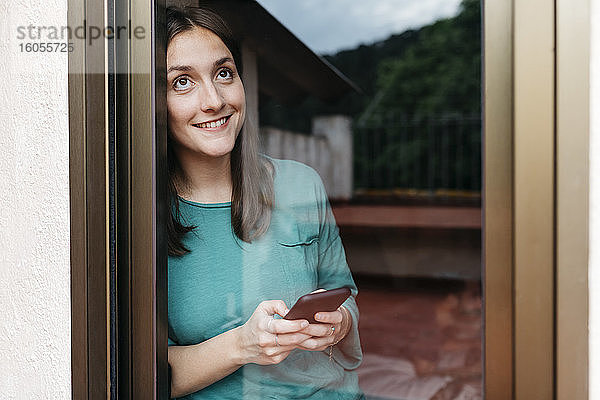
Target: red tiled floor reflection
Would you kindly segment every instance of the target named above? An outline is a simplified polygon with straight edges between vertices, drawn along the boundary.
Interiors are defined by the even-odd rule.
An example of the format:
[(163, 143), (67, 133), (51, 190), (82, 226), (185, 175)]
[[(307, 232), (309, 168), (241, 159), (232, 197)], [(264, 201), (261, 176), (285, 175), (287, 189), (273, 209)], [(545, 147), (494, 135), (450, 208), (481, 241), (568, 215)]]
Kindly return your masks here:
[(361, 315), (359, 327), (364, 355), (364, 364), (358, 369), (361, 386), (370, 399), (437, 400), (458, 400), (481, 399), (481, 296), (478, 282), (471, 283), (440, 281), (405, 281), (401, 287), (392, 288), (357, 279), (359, 287), (358, 303)]

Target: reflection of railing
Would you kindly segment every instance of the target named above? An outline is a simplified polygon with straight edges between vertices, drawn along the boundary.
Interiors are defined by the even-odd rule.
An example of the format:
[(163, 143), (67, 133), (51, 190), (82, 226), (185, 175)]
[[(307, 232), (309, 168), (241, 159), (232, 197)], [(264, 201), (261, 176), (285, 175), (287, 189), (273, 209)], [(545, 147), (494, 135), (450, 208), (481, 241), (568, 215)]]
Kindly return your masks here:
[(368, 120), (354, 126), (354, 165), (355, 189), (411, 189), (433, 191), (441, 189), (476, 192), (481, 190), (481, 116), (477, 114), (473, 115), (463, 115), (457, 114), (416, 118), (396, 113), (391, 113), (384, 115), (372, 115)]

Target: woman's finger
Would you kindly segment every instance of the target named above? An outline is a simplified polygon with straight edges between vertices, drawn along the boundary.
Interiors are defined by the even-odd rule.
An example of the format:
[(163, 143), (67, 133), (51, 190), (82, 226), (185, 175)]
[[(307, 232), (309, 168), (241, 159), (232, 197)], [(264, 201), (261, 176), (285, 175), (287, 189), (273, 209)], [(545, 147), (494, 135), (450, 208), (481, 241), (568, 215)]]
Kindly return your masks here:
[(295, 345), (289, 345), (285, 346), (281, 345), (282, 346), (277, 346), (273, 345), (275, 346), (269, 347), (264, 349), (264, 355), (268, 357), (272, 357), (280, 354), (289, 352), (293, 350), (298, 347)]
[(286, 351), (278, 352), (270, 356), (265, 356), (265, 358), (262, 363), (263, 365), (267, 365), (269, 364), (274, 365), (278, 364), (284, 360), (290, 353), (293, 349), (293, 348)]
[(311, 336), (305, 334), (299, 333), (290, 333), (286, 334), (277, 334), (277, 342), (281, 347), (288, 346), (295, 346), (303, 342), (311, 337)]
[(270, 316), (271, 320), (267, 322), (266, 330), (271, 333), (276, 334), (284, 334), (288, 333), (297, 332), (309, 326), (308, 321), (304, 320), (294, 320), (274, 319)]
[(301, 343), (299, 343), (297, 347), (302, 349), (307, 350), (315, 351), (322, 350), (333, 344), (334, 340), (334, 336), (326, 336), (324, 337), (313, 337), (308, 339)]
[[(340, 326), (335, 324), (309, 324), (306, 328), (300, 331), (300, 333), (308, 335), (314, 337), (319, 337), (330, 336), (335, 333), (336, 326)], [(331, 328), (334, 327), (334, 329)]]
[(265, 313), (270, 316), (277, 314), (281, 316), (285, 316), (289, 310), (286, 305), (282, 300), (269, 300), (261, 302), (257, 308), (261, 309)]
[(343, 317), (342, 313), (338, 310), (331, 312), (319, 312), (315, 314), (315, 320), (319, 322), (333, 324), (337, 324), (342, 322)]

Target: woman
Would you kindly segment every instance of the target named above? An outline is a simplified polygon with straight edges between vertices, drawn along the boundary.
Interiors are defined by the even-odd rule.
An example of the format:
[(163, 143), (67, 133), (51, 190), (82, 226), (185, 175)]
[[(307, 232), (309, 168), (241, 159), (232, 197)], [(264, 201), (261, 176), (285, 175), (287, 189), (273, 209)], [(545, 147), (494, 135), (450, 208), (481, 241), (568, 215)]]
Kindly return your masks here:
[[(296, 162), (271, 159), (258, 154), (258, 137), (255, 127), (247, 126), (245, 96), (242, 82), (240, 53), (229, 29), (219, 16), (205, 9), (168, 8), (167, 90), (171, 207), (173, 212), (169, 225), (169, 363), (172, 370), (171, 396), (193, 399), (266, 399), (270, 398), (353, 399), (362, 397), (354, 371), (362, 359), (357, 327), (358, 312), (354, 298), (357, 291), (346, 263), (344, 252), (323, 185), (315, 170)], [(331, 289), (342, 286), (352, 287), (352, 295), (337, 311), (317, 313), (317, 325), (301, 320), (289, 321), (281, 318), (299, 297), (318, 288)]]

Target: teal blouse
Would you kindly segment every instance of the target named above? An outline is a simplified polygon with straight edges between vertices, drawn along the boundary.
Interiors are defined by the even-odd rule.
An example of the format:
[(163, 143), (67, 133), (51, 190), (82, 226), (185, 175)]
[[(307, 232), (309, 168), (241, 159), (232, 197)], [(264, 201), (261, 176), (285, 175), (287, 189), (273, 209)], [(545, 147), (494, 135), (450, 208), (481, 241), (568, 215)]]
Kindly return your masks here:
[(352, 295), (344, 304), (351, 314), (353, 320), (351, 332), (333, 349), (333, 360), (329, 360), (328, 352), (315, 352), (296, 349), (280, 364), (268, 366), (249, 364), (207, 387), (183, 398), (188, 399), (230, 399), (234, 400), (265, 399), (356, 399), (362, 396), (354, 369), (359, 366), (362, 356), (358, 332), (358, 310), (355, 300), (357, 289), (347, 265), (344, 251), (332, 211), (321, 179), (312, 168), (294, 161), (270, 159), (275, 168), (274, 185), (275, 203), (269, 228), (265, 234), (251, 243), (242, 242), (234, 235), (231, 224), (231, 203), (203, 204), (179, 199), (182, 223), (198, 227), (184, 237), (183, 243), (192, 252), (180, 257), (168, 257), (168, 295), (169, 345), (189, 345), (199, 343), (245, 323), (262, 300), (282, 299), (290, 309), (299, 297), (319, 288), (330, 289), (345, 286), (352, 288)]

